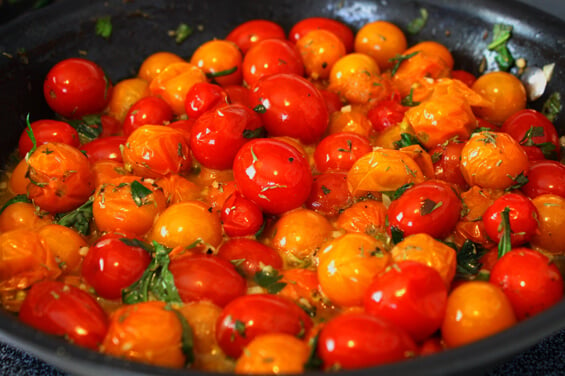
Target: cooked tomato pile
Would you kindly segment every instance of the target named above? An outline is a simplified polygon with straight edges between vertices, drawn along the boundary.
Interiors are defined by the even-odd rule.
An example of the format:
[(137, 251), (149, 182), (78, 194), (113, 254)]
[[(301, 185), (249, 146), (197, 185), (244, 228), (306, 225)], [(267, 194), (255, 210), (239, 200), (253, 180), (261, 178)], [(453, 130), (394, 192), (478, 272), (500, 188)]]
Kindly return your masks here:
[(557, 129), (544, 113), (528, 108), (526, 91), (517, 75), (494, 69), (478, 77), (454, 67), (453, 54), (442, 44), (428, 40), (409, 47), (402, 29), (384, 20), (366, 24), (355, 33), (346, 24), (326, 18), (307, 18), (294, 25), (288, 34), (274, 21), (254, 20), (241, 24), (223, 38), (199, 45), (189, 60), (163, 50), (147, 57), (140, 65), (137, 76), (112, 83), (98, 64), (83, 58), (69, 58), (53, 66), (44, 81), (44, 97), (57, 119), (29, 119), (18, 145), (15, 164), (7, 173), (6, 203), (0, 215), (0, 295), (3, 306), (31, 326), (104, 354), (156, 365), (238, 373), (298, 373), (311, 369), (335, 370), (368, 367), (439, 352), (491, 336), (556, 304), (563, 298), (563, 279), (554, 259), (565, 254), (565, 171)]

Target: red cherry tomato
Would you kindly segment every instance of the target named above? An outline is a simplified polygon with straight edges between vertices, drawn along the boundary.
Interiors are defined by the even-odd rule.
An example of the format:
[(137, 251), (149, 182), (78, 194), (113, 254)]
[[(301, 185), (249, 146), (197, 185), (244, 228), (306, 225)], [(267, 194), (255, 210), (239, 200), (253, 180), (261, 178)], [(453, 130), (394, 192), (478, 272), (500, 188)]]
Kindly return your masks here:
[(399, 123), (403, 120), (405, 113), (410, 107), (404, 106), (397, 101), (388, 99), (386, 100), (381, 100), (369, 109), (367, 116), (372, 125), (374, 130), (380, 132)]
[(80, 147), (81, 151), (85, 152), (91, 163), (102, 160), (113, 160), (121, 163), (123, 160), (121, 152), (121, 146), (126, 144), (128, 138), (124, 136), (108, 136), (104, 137), (98, 138), (85, 144)]
[(439, 180), (429, 180), (418, 184), (407, 190), (397, 199), (393, 201), (388, 208), (389, 230), (393, 227), (401, 231), (406, 236), (421, 233), (425, 233), (436, 238), (443, 238), (451, 232), (459, 220), (462, 206), (461, 200), (448, 184)]
[(28, 292), (19, 312), (19, 319), (25, 323), (45, 332), (60, 336), (66, 336), (75, 344), (96, 350), (102, 342), (108, 329), (108, 320), (105, 312), (90, 294), (76, 287), (56, 281), (44, 280), (34, 284)]
[(206, 113), (197, 118), (192, 127), (190, 147), (194, 156), (203, 166), (214, 169), (227, 169), (232, 166), (235, 156), (238, 151), (248, 140), (247, 132), (255, 130), (261, 126), (261, 121), (258, 115), (252, 110), (247, 107), (237, 104), (222, 107)]
[(282, 259), (279, 253), (275, 250), (253, 239), (245, 238), (234, 238), (223, 243), (220, 247), (217, 255), (227, 260), (238, 264), (236, 268), (248, 277), (253, 277), (257, 272), (261, 271), (264, 266), (270, 266), (276, 269), (281, 269), (283, 265)]
[(250, 90), (246, 87), (238, 85), (229, 85), (223, 87), (223, 88), (227, 94), (229, 99), (229, 103), (236, 104), (240, 104), (252, 108), (251, 103), (250, 94)]
[(175, 284), (182, 301), (186, 303), (195, 301), (208, 300), (219, 306), (223, 307), (235, 298), (245, 294), (247, 287), (245, 279), (239, 274), (231, 263), (222, 258), (212, 255), (197, 254), (193, 255), (180, 256), (172, 259), (169, 268), (174, 277)]
[(275, 39), (268, 39), (259, 42), (251, 48), (244, 56), (242, 67), (244, 82), (250, 87), (254, 85), (261, 77), (279, 73), (290, 73), (302, 76), (304, 75), (304, 67), (299, 53), (295, 46), (287, 40)]
[[(64, 143), (77, 148), (80, 146), (80, 141), (78, 133), (74, 128), (67, 123), (55, 120), (44, 119), (32, 122), (30, 125), (37, 145), (41, 145), (50, 142)], [(18, 148), (19, 154), (21, 158), (24, 158), (27, 153), (33, 148), (33, 143), (28, 133), (27, 127), (22, 133), (19, 139)]]
[(365, 312), (387, 320), (405, 330), (417, 341), (423, 341), (439, 329), (443, 321), (447, 300), (447, 288), (438, 271), (423, 263), (412, 261), (401, 261), (374, 278), (367, 291), (364, 304)]
[(545, 194), (554, 194), (565, 198), (565, 165), (557, 161), (546, 160), (532, 161), (527, 174), (528, 182), (520, 188), (530, 199)]
[(328, 126), (329, 120), (328, 110), (323, 97), (317, 89), (307, 80), (297, 75), (291, 74), (275, 74), (262, 78), (251, 88), (251, 100), (255, 110), (259, 112), (268, 133), (272, 136), (287, 136), (296, 138), (307, 145), (318, 141), (325, 132)]
[(193, 85), (189, 90), (186, 96), (185, 105), (185, 109), (186, 113), (189, 118), (195, 119), (207, 111), (227, 105), (229, 102), (227, 92), (220, 86), (206, 82), (200, 82)]
[(50, 69), (46, 77), (43, 89), (46, 101), (50, 108), (57, 113), (63, 116), (71, 118), (79, 118), (85, 115), (99, 113), (105, 108), (109, 101), (112, 91), (112, 85), (106, 76), (102, 68), (95, 63), (86, 59), (80, 58), (69, 58), (58, 63)]
[(334, 318), (325, 324), (320, 333), (318, 341), (318, 352), (324, 364), (324, 368), (329, 369), (335, 366), (345, 369), (354, 369), (379, 365), (402, 360), (414, 355), (417, 347), (412, 338), (403, 330), (387, 321), (367, 313), (345, 313)]
[(330, 115), (334, 112), (339, 111), (342, 107), (343, 105), (339, 96), (337, 93), (324, 89), (319, 89), (319, 91), (322, 95), (325, 101), (326, 105), (328, 109), (328, 114), (331, 114)]
[(253, 46), (259, 42), (266, 39), (279, 39), (284, 40), (286, 37), (284, 30), (281, 26), (274, 22), (267, 20), (262, 20), (258, 19), (248, 21), (241, 24), (232, 30), (225, 39), (233, 42), (238, 46), (243, 54), (244, 54)]
[(273, 333), (285, 333), (301, 338), (306, 335), (312, 326), (312, 319), (297, 304), (286, 298), (277, 295), (265, 294), (245, 295), (235, 299), (224, 308), (217, 321), (216, 328), (216, 339), (225, 354), (233, 358), (237, 358), (242, 354), (244, 347), (256, 337), (262, 334)]
[(301, 20), (292, 27), (289, 33), (289, 40), (295, 43), (302, 37), (306, 35), (310, 31), (318, 29), (323, 29), (332, 32), (342, 40), (347, 52), (353, 51), (354, 39), (354, 35), (352, 30), (348, 26), (341, 22), (333, 19), (321, 17), (312, 17)]
[(490, 282), (500, 286), (512, 305), (517, 318), (521, 320), (531, 317), (549, 308), (561, 300), (563, 296), (563, 279), (557, 266), (546, 256), (539, 252), (526, 248), (515, 248), (500, 258), (495, 264), (490, 273)]
[(108, 299), (117, 299), (121, 297), (122, 289), (127, 288), (139, 279), (151, 261), (151, 256), (147, 251), (140, 247), (132, 246), (121, 240), (122, 235), (111, 233), (103, 236), (92, 245), (84, 259), (82, 267), (82, 275), (89, 285), (91, 285), (99, 296)]
[(465, 190), (469, 187), (461, 172), (460, 165), (461, 150), (462, 150), (465, 144), (463, 142), (455, 140), (449, 140), (448, 142), (438, 145), (430, 150), (429, 153), (432, 159), (436, 179), (442, 180), (457, 186), (462, 190)]
[(464, 84), (470, 88), (476, 80), (476, 77), (471, 73), (464, 70), (452, 70), (451, 73), (451, 78), (459, 80), (464, 83)]
[(503, 210), (508, 210), (510, 229), (510, 239), (512, 247), (521, 245), (529, 241), (532, 236), (536, 234), (538, 227), (538, 214), (536, 208), (529, 198), (517, 193), (507, 193), (494, 201), (487, 209), (482, 217), (486, 232), (489, 238), (496, 242), (500, 242), (504, 232), (504, 226), (501, 224), (503, 219), (502, 214)]
[(222, 208), (221, 217), (225, 233), (230, 236), (247, 236), (252, 235), (259, 231), (263, 224), (263, 215), (261, 210), (258, 205), (244, 197), (240, 193), (236, 191), (227, 198)]
[(314, 152), (314, 160), (316, 168), (321, 172), (334, 171), (338, 171), (347, 172), (360, 157), (370, 152), (371, 148), (368, 139), (355, 133), (347, 132), (339, 132), (327, 136), (318, 143)]
[[(542, 113), (532, 109), (524, 109), (510, 116), (502, 125), (501, 131), (508, 133), (524, 147), (529, 157), (530, 156), (529, 149), (533, 147), (540, 149), (545, 157), (549, 159), (559, 159), (560, 155), (560, 149), (559, 136), (555, 127)], [(534, 150), (534, 155), (538, 154)]]
[(298, 150), (286, 142), (273, 139), (255, 139), (242, 146), (235, 158), (233, 166), (234, 179), (242, 194), (259, 205), (263, 211), (273, 214), (279, 214), (298, 207), (304, 203), (310, 194), (312, 182), (312, 176), (308, 162)]
[(333, 216), (337, 215), (353, 204), (353, 198), (348, 188), (347, 181), (347, 173), (343, 172), (327, 172), (314, 177), (311, 192), (305, 204), (307, 208), (309, 208), (325, 216)]
[(183, 119), (172, 122), (168, 125), (171, 129), (172, 128), (176, 129), (182, 132), (188, 144), (190, 143), (190, 141), (192, 130), (195, 121), (196, 120), (192, 119), (181, 120)]
[(149, 96), (141, 99), (134, 103), (129, 109), (123, 122), (123, 134), (128, 137), (134, 130), (144, 125), (163, 125), (169, 123), (173, 117), (173, 112), (169, 104), (159, 97), (153, 96)]

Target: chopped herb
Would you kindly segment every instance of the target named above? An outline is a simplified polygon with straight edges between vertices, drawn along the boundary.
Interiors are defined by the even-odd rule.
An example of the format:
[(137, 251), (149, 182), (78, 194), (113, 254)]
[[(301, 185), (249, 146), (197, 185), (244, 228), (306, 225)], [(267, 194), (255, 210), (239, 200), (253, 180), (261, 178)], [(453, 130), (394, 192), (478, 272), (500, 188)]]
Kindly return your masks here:
[(346, 142), (348, 146), (348, 149), (340, 148), (337, 149), (337, 151), (342, 152), (346, 152), (351, 153), (352, 151), (352, 141), (349, 139), (347, 139)]
[(395, 63), (391, 71), (391, 76), (394, 76), (399, 68), (401, 63), (404, 61), (409, 59), (419, 53), (421, 51), (416, 51), (407, 55), (401, 55), (399, 54), (394, 57), (389, 59), (389, 62), (393, 62)]
[(404, 238), (404, 234), (402, 230), (395, 226), (391, 226), (390, 231), (391, 229), (391, 239), (393, 244), (397, 244), (403, 240)]
[(323, 186), (322, 184), (321, 189), (324, 195), (327, 195), (331, 193), (331, 190), (324, 185)]
[(511, 190), (519, 189), (523, 186), (528, 183), (529, 179), (525, 176), (523, 172), (520, 173), (520, 174), (515, 177), (508, 176), (514, 181), (514, 184), (505, 189), (506, 192), (513, 191)]
[(562, 109), (561, 98), (561, 94), (558, 92), (553, 92), (544, 103), (542, 107), (541, 111), (551, 122), (555, 121)]
[(237, 333), (243, 338), (246, 338), (246, 328), (245, 323), (239, 320), (235, 320), (234, 324), (234, 328)]
[(237, 71), (237, 66), (235, 66), (233, 67), (222, 71), (216, 72), (210, 72), (206, 73), (206, 77), (210, 79), (229, 75)]
[(0, 209), (0, 214), (9, 206), (15, 203), (22, 202), (27, 203), (31, 203), (31, 201), (27, 196), (26, 194), (20, 194), (18, 195), (17, 195), (8, 200)]
[(195, 359), (194, 350), (194, 344), (193, 333), (192, 329), (188, 323), (186, 319), (181, 312), (175, 309), (171, 308), (171, 310), (177, 317), (181, 325), (182, 330), (181, 343), (181, 347), (182, 351), (185, 356), (185, 367), (193, 363)]
[(420, 215), (422, 216), (430, 214), (437, 209), (443, 205), (443, 201), (436, 202), (430, 199), (426, 198), (422, 203), (420, 209)]
[(500, 258), (510, 251), (512, 247), (511, 242), (511, 234), (510, 217), (509, 215), (510, 211), (510, 207), (505, 207), (501, 213), (502, 220), (501, 220), (499, 232), (502, 232), (502, 235), (498, 245), (498, 257)]
[(76, 129), (79, 134), (80, 141), (84, 144), (97, 138), (101, 135), (103, 129), (102, 127), (100, 115), (86, 115), (80, 119), (74, 120), (66, 120), (72, 127)]
[(63, 226), (75, 229), (76, 231), (85, 236), (89, 234), (90, 230), (90, 224), (93, 217), (93, 200), (91, 197), (87, 202), (72, 211), (65, 213), (58, 214), (56, 217), (56, 223)]
[(320, 357), (317, 350), (318, 349), (318, 345), (320, 333), (319, 331), (315, 336), (311, 337), (309, 341), (310, 353), (308, 358), (303, 367), (307, 370), (320, 370), (323, 365), (323, 361)]
[(413, 88), (411, 88), (410, 91), (409, 95), (408, 95), (400, 101), (403, 106), (413, 107), (416, 106), (420, 104), (420, 102), (417, 102), (413, 101)]
[(276, 270), (269, 266), (262, 269), (255, 274), (253, 280), (260, 286), (266, 289), (269, 294), (275, 294), (282, 290), (287, 284), (279, 281), (284, 277)]
[(427, 9), (423, 8), (420, 8), (420, 17), (418, 17), (412, 20), (407, 26), (407, 32), (410, 34), (416, 34), (420, 32), (424, 27), (428, 19), (428, 13)]
[(547, 159), (556, 159), (557, 155), (557, 146), (550, 142), (537, 143), (532, 139), (535, 137), (544, 137), (545, 135), (544, 128), (541, 126), (535, 126), (531, 125), (527, 132), (525, 134), (523, 138), (519, 141), (521, 145), (528, 146), (534, 146), (539, 148)]
[(30, 121), (30, 114), (28, 113), (26, 117), (26, 132), (30, 138), (32, 142), (32, 147), (30, 151), (26, 154), (26, 158), (27, 158), (33, 154), (33, 153), (37, 148), (37, 141), (34, 134)]
[(482, 266), (479, 259), (488, 251), (483, 246), (468, 239), (467, 238), (461, 247), (457, 252), (456, 257), (457, 262), (456, 273), (456, 279), (471, 279), (478, 274)]
[(153, 193), (153, 191), (146, 187), (138, 181), (133, 181), (131, 184), (131, 193), (133, 200), (138, 207), (142, 206), (147, 203), (143, 201), (149, 195)]
[(394, 141), (394, 144), (395, 148), (401, 148), (413, 145), (418, 145), (423, 146), (420, 142), (417, 137), (412, 134), (408, 133), (401, 133), (400, 138), (401, 136), (400, 140)]
[(111, 16), (107, 16), (106, 17), (102, 17), (96, 20), (95, 28), (96, 34), (106, 39), (107, 39), (111, 36), (112, 30)]
[(488, 49), (497, 53), (495, 60), (501, 71), (507, 71), (511, 68), (514, 63), (514, 59), (508, 48), (507, 43), (511, 36), (512, 31), (513, 27), (511, 25), (499, 24), (495, 24), (493, 28), (493, 39), (491, 43), (487, 46)]
[(253, 108), (254, 111), (260, 114), (262, 114), (266, 112), (267, 111), (266, 107), (262, 104), (259, 104)]
[(395, 200), (399, 198), (403, 195), (405, 191), (412, 187), (415, 184), (413, 183), (407, 183), (403, 185), (396, 190), (392, 192), (382, 192), (385, 194), (390, 197), (390, 199), (394, 201)]
[(264, 127), (260, 127), (253, 130), (247, 129), (246, 128), (243, 132), (243, 137), (247, 139), (257, 138), (261, 138), (265, 136), (266, 132)]
[(189, 37), (193, 32), (193, 28), (188, 25), (182, 22), (172, 34), (175, 38), (176, 43), (179, 44), (181, 43)]

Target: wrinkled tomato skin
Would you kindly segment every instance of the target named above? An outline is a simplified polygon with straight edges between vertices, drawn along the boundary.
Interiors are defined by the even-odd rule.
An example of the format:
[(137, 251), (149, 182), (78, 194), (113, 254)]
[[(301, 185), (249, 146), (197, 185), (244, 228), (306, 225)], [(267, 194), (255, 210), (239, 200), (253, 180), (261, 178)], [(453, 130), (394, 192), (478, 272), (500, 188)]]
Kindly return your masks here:
[(245, 295), (235, 299), (224, 308), (217, 322), (216, 329), (216, 337), (219, 345), (225, 354), (233, 358), (237, 358), (242, 354), (244, 347), (256, 337), (262, 334), (273, 333), (285, 333), (299, 337), (308, 333), (313, 324), (311, 318), (294, 302), (281, 296), (269, 294)]
[(257, 129), (261, 125), (261, 121), (258, 115), (253, 111), (247, 107), (237, 104), (232, 104), (205, 113), (196, 119), (191, 130), (190, 148), (194, 157), (204, 166), (210, 168), (219, 170), (228, 169), (232, 166), (235, 156), (239, 150), (248, 140), (244, 135), (244, 131)]
[(175, 285), (183, 302), (185, 303), (204, 300), (208, 300), (221, 307), (224, 306), (234, 299), (245, 294), (247, 288), (245, 279), (238, 273), (233, 265), (229, 261), (213, 255), (189, 255), (185, 256), (180, 256), (172, 259), (169, 268), (174, 277)]
[(123, 134), (128, 137), (134, 130), (146, 124), (157, 125), (163, 125), (169, 123), (173, 117), (173, 112), (171, 107), (162, 98), (155, 96), (148, 96), (139, 100), (131, 106), (127, 113), (123, 123)]
[(417, 348), (413, 340), (406, 332), (394, 325), (380, 318), (364, 313), (346, 313), (329, 320), (321, 330), (318, 341), (318, 352), (324, 364), (324, 369), (330, 369), (338, 364), (342, 369), (354, 369), (379, 365), (402, 360), (414, 354)]
[(451, 183), (464, 190), (468, 188), (468, 185), (463, 176), (460, 169), (460, 164), (461, 151), (465, 143), (450, 141), (448, 142), (437, 146), (430, 150), (429, 153), (431, 155), (436, 179), (442, 180)]
[(121, 239), (122, 235), (110, 233), (102, 237), (94, 244), (90, 248), (84, 259), (82, 266), (82, 275), (89, 285), (93, 287), (97, 294), (102, 297), (108, 299), (117, 299), (121, 297), (122, 293), (122, 289), (127, 288), (139, 279), (151, 261), (151, 256), (147, 251), (142, 248), (128, 245)]
[(452, 231), (459, 219), (462, 206), (461, 201), (449, 185), (439, 180), (430, 180), (425, 182), (418, 184), (408, 190), (399, 198), (393, 201), (388, 209), (389, 229), (395, 227), (403, 232), (404, 236), (407, 236), (419, 233), (425, 233), (437, 238), (443, 238)]
[(374, 130), (381, 132), (388, 128), (397, 124), (403, 120), (405, 112), (410, 108), (405, 106), (394, 100), (382, 100), (368, 110), (367, 116), (371, 123)]
[(251, 101), (254, 109), (261, 104), (265, 110), (259, 111), (267, 132), (272, 136), (287, 136), (296, 138), (307, 145), (319, 140), (327, 129), (329, 122), (328, 109), (324, 99), (318, 90), (307, 80), (297, 75), (280, 73), (261, 78), (251, 89)]
[(106, 314), (92, 296), (76, 287), (55, 281), (46, 280), (33, 284), (20, 308), (19, 319), (25, 323), (45, 332), (56, 335), (69, 337), (75, 344), (96, 350), (106, 334), (108, 326), (108, 320)]
[(531, 199), (544, 194), (554, 194), (565, 198), (565, 165), (557, 161), (545, 160), (531, 162), (527, 175), (529, 181), (521, 187), (521, 191), (527, 195)]
[(280, 270), (283, 266), (283, 261), (280, 255), (276, 250), (261, 243), (256, 240), (248, 238), (233, 238), (223, 243), (218, 250), (218, 256), (223, 258), (231, 262), (235, 262), (238, 260), (243, 260), (236, 268), (247, 277), (253, 277), (257, 272), (261, 271), (263, 266), (270, 266), (275, 269)]
[(124, 136), (108, 136), (95, 139), (85, 144), (80, 147), (81, 151), (85, 152), (90, 162), (93, 163), (103, 160), (111, 160), (119, 162), (123, 162), (121, 150), (121, 146), (126, 144), (128, 138)]
[(226, 40), (234, 42), (239, 47), (244, 55), (252, 46), (265, 39), (279, 39), (284, 40), (286, 37), (284, 30), (281, 26), (274, 22), (267, 20), (256, 19), (245, 22), (235, 28), (226, 36)]
[(295, 43), (310, 31), (318, 29), (328, 30), (338, 36), (344, 44), (347, 52), (351, 52), (353, 50), (354, 40), (354, 35), (352, 30), (346, 25), (336, 20), (322, 17), (312, 17), (310, 18), (304, 19), (295, 24), (291, 29), (289, 33), (289, 40)]
[(353, 204), (353, 198), (348, 189), (347, 182), (347, 174), (344, 172), (328, 172), (313, 177), (313, 183), (311, 192), (306, 202), (306, 207), (326, 216), (335, 216)]
[(193, 85), (188, 91), (185, 102), (185, 110), (188, 117), (192, 119), (196, 119), (201, 115), (208, 111), (227, 105), (229, 101), (227, 92), (221, 87), (215, 84), (205, 82), (201, 82)]
[(224, 230), (228, 236), (246, 236), (253, 235), (258, 232), (263, 224), (263, 214), (258, 205), (242, 196), (239, 192), (235, 192), (229, 196), (222, 207), (221, 218)]
[(112, 90), (112, 85), (106, 76), (102, 68), (95, 63), (86, 59), (80, 58), (70, 58), (62, 61), (53, 66), (46, 76), (43, 89), (45, 98), (50, 108), (57, 113), (68, 118), (79, 118), (85, 115), (99, 113), (105, 108), (109, 101)]
[[(30, 124), (37, 145), (41, 145), (50, 142), (64, 143), (77, 148), (80, 146), (80, 141), (78, 133), (74, 128), (67, 123), (55, 120), (44, 119), (35, 121)], [(21, 134), (18, 145), (19, 156), (22, 158), (33, 148), (33, 143), (28, 132), (27, 127)]]
[(308, 162), (298, 150), (286, 142), (272, 139), (254, 139), (243, 146), (236, 155), (233, 165), (234, 179), (240, 191), (244, 196), (258, 204), (265, 213), (279, 214), (301, 206), (309, 196), (312, 183), (312, 176)]
[(547, 309), (560, 301), (563, 296), (563, 279), (557, 266), (551, 262), (549, 258), (541, 253), (527, 248), (515, 248), (499, 259), (494, 265), (490, 274), (490, 282), (500, 286), (512, 305), (517, 318), (521, 320), (531, 317)]

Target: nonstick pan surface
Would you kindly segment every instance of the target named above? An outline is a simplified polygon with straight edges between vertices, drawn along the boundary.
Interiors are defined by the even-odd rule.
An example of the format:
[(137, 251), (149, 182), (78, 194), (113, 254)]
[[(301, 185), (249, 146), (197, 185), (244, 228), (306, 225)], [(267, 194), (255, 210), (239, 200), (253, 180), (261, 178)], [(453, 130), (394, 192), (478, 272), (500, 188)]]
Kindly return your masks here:
[[(457, 67), (478, 74), (481, 60), (485, 56), (488, 70), (497, 70), (492, 53), (486, 49), (494, 23), (512, 24), (514, 28), (509, 47), (515, 58), (524, 57), (530, 66), (540, 66), (555, 62), (555, 70), (545, 94), (530, 106), (539, 110), (549, 93), (565, 90), (565, 23), (525, 5), (508, 1), (481, 0), (453, 1), (446, 0), (396, 1), (390, 0), (278, 1), (274, 0), (248, 1), (221, 0), (195, 1), (110, 0), (106, 1), (60, 0), (47, 7), (21, 16), (0, 28), (0, 163), (4, 163), (15, 148), (20, 134), (24, 127), (26, 114), (30, 113), (32, 120), (54, 116), (44, 103), (42, 91), (43, 80), (50, 67), (64, 58), (83, 56), (101, 65), (114, 83), (135, 75), (143, 58), (154, 52), (167, 50), (188, 58), (198, 45), (213, 38), (222, 38), (239, 23), (254, 18), (269, 19), (279, 23), (287, 30), (300, 19), (313, 16), (331, 17), (341, 20), (356, 30), (366, 22), (382, 19), (390, 21), (405, 29), (408, 23), (419, 15), (420, 7), (428, 10), (429, 20), (420, 34), (408, 37), (410, 44), (423, 40), (436, 40), (451, 48)], [(434, 355), (376, 368), (339, 372), (345, 375), (472, 375), (531, 346), (565, 326), (565, 301), (554, 307), (504, 332), (473, 344)], [(41, 333), (21, 323), (10, 314), (0, 310), (0, 340), (21, 348), (74, 375), (205, 375), (201, 371), (165, 369), (126, 361), (74, 346), (62, 339)], [(94, 26), (97, 18), (111, 16), (113, 30), (109, 40), (96, 35)], [(181, 22), (190, 25), (196, 30), (187, 40), (179, 44), (169, 35)], [(561, 135), (565, 134), (565, 116), (561, 116), (556, 123)]]

